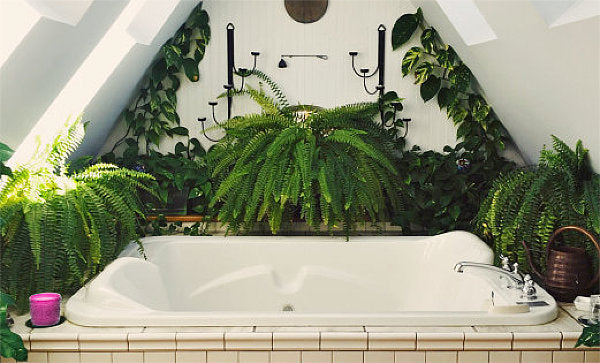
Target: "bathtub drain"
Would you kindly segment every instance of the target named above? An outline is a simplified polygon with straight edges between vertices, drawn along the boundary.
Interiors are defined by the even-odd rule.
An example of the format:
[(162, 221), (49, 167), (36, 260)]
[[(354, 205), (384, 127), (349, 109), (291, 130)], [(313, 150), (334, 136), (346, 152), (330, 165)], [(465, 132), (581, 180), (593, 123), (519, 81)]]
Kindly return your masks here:
[(295, 310), (293, 306), (294, 305), (289, 304), (285, 304), (284, 306), (283, 304), (282, 311), (293, 311)]

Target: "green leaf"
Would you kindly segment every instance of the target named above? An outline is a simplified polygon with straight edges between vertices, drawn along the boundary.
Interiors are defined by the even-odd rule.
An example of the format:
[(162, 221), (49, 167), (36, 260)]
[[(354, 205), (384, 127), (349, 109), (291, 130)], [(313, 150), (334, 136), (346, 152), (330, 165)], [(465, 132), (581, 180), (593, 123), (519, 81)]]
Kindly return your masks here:
[(402, 61), (402, 73), (405, 77), (417, 64), (419, 62), (422, 51), (421, 47), (412, 47), (405, 55)]
[(153, 65), (151, 73), (151, 77), (155, 85), (162, 81), (167, 75), (167, 65), (165, 59), (161, 58)]
[(176, 92), (173, 88), (169, 88), (165, 90), (165, 91), (167, 98), (172, 105), (177, 105), (177, 99)]
[(176, 113), (175, 109), (172, 104), (166, 101), (165, 101), (161, 103), (161, 111), (164, 116), (170, 121), (174, 122), (176, 121), (175, 114)]
[(391, 38), (393, 50), (395, 50), (407, 42), (412, 36), (416, 30), (420, 22), (420, 20), (417, 14), (405, 14), (398, 18), (395, 23), (392, 32), (392, 38)]
[(422, 83), (420, 88), (420, 92), (422, 99), (426, 102), (433, 98), (436, 94), (440, 88), (441, 84), (441, 79), (435, 76), (430, 76), (426, 81)]
[(0, 143), (0, 162), (5, 162), (9, 160), (13, 153), (13, 150), (5, 144), (1, 142)]
[(425, 62), (421, 64), (415, 69), (415, 78), (416, 76), (415, 84), (420, 84), (426, 81), (432, 73), (434, 68), (434, 64), (429, 62)]
[(182, 63), (182, 58), (181, 49), (177, 46), (170, 44), (162, 46), (162, 50), (165, 57), (167, 68), (173, 66), (179, 69)]
[(444, 87), (442, 87), (439, 91), (437, 97), (440, 110), (452, 104), (455, 99), (456, 96), (454, 91), (448, 88)]
[(183, 65), (184, 71), (189, 80), (193, 82), (197, 82), (199, 79), (199, 73), (198, 66), (195, 60), (191, 58), (184, 58), (183, 61)]
[(451, 70), (448, 75), (450, 83), (460, 92), (465, 92), (470, 85), (471, 81), (471, 72), (469, 68), (464, 64), (460, 64), (460, 65)]
[(180, 83), (179, 78), (175, 75), (169, 75), (169, 78), (171, 82), (171, 86), (174, 91), (176, 92), (179, 88), (180, 87)]
[(425, 30), (424, 30), (421, 36), (421, 44), (423, 45), (423, 49), (428, 53), (433, 53), (435, 49), (435, 39), (437, 35), (437, 33), (434, 28), (430, 28)]
[(441, 67), (447, 68), (448, 69), (452, 69), (457, 59), (457, 56), (454, 50), (451, 46), (447, 46), (446, 50), (439, 51), (437, 56), (436, 59)]
[(477, 102), (473, 107), (471, 111), (474, 119), (480, 123), (485, 120), (489, 113), (491, 109), (492, 108), (488, 105), (481, 102)]
[(183, 136), (187, 136), (189, 135), (189, 131), (187, 128), (183, 127), (176, 127), (171, 129), (171, 131), (174, 133), (172, 134)]
[(187, 151), (187, 147), (182, 143), (184, 142), (178, 142), (175, 146), (175, 154), (180, 154)]

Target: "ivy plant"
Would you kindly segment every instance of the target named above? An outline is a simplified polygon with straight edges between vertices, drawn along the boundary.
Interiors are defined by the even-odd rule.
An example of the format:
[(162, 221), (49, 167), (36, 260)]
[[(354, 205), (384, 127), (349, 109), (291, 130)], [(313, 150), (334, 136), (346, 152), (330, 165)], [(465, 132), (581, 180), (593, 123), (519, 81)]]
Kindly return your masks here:
[(420, 45), (411, 47), (404, 55), (401, 66), (403, 77), (413, 73), (415, 80), (415, 84), (419, 84), (421, 97), (426, 103), (436, 97), (440, 110), (446, 109), (447, 116), (453, 121), (457, 128), (457, 139), (462, 140), (462, 147), (471, 152), (483, 150), (487, 157), (495, 157), (499, 151), (504, 150), (507, 133), (489, 105), (479, 91), (476, 82), (469, 68), (459, 57), (452, 47), (443, 43), (436, 30), (432, 27), (427, 26), (420, 7), (415, 14), (403, 14), (395, 23), (392, 33), (391, 41), (394, 51), (410, 41), (420, 28)]
[(27, 349), (26, 349), (22, 340), (21, 336), (11, 331), (7, 321), (8, 311), (8, 306), (15, 306), (15, 301), (10, 295), (0, 292), (0, 356), (7, 358), (13, 358), (17, 361), (27, 361), (28, 355)]
[(592, 325), (584, 327), (582, 333), (578, 339), (576, 343), (575, 348), (580, 346), (591, 347), (600, 347), (600, 321)]
[(143, 142), (145, 146), (144, 153), (148, 155), (152, 146), (159, 146), (162, 137), (166, 135), (171, 137), (181, 134), (180, 117), (176, 111), (177, 103), (177, 97), (176, 93), (181, 83), (180, 77), (182, 73), (192, 82), (197, 82), (199, 78), (198, 66), (204, 57), (206, 48), (211, 36), (208, 13), (203, 8), (200, 2), (191, 13), (185, 23), (181, 25), (174, 35), (166, 41), (144, 80), (143, 85), (132, 107), (123, 111), (122, 118), (127, 127), (126, 133), (114, 146), (106, 157), (114, 159), (114, 150), (125, 142), (128, 148), (125, 152), (132, 152), (134, 145)]

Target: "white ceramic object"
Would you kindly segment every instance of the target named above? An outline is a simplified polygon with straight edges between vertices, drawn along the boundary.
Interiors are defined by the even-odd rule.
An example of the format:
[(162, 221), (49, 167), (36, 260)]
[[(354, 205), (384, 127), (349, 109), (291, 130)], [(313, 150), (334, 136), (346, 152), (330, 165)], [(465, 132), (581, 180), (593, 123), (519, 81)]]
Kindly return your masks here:
[(423, 326), (480, 325), (521, 325), (540, 324), (554, 319), (557, 313), (556, 302), (538, 286), (538, 300), (548, 302), (546, 306), (532, 307), (530, 311), (498, 314), (489, 309), (493, 290), (495, 306), (514, 305), (520, 294), (514, 289), (508, 289), (498, 273), (474, 269), (461, 274), (454, 271), (455, 264), (460, 261), (491, 263), (494, 255), (486, 244), (470, 233), (457, 231), (431, 237), (385, 236), (351, 237), (350, 242), (338, 237), (298, 236), (190, 237), (186, 236), (152, 237), (143, 239), (147, 261), (140, 257), (134, 245), (129, 247), (99, 275), (69, 299), (66, 308), (67, 319), (77, 324), (91, 326), (345, 326), (367, 325), (378, 326), (403, 325)]
[(590, 297), (588, 296), (577, 296), (574, 301), (574, 304), (577, 310), (584, 311), (589, 313), (590, 311)]

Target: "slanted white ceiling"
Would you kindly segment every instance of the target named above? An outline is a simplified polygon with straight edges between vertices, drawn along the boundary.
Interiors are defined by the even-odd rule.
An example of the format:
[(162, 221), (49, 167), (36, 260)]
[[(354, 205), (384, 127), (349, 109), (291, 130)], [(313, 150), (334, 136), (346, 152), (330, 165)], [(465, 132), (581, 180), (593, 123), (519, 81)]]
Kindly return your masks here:
[(581, 18), (572, 17), (568, 24), (548, 26), (548, 13), (540, 12), (539, 2), (534, 6), (535, 1), (495, 1), (475, 0), (476, 5), (496, 34), (498, 39), (470, 46), (464, 42), (453, 25), (448, 19), (436, 0), (410, 0), (416, 6), (420, 6), (428, 23), (435, 27), (446, 43), (451, 44), (479, 81), (488, 100), (524, 155), (533, 163), (537, 162), (542, 145), (551, 143), (550, 135), (554, 134), (572, 146), (579, 138), (589, 150), (593, 167), (596, 171), (600, 170), (600, 25), (599, 11), (600, 1), (563, 1), (563, 7), (552, 13), (550, 19), (556, 19), (583, 5), (593, 17)]

